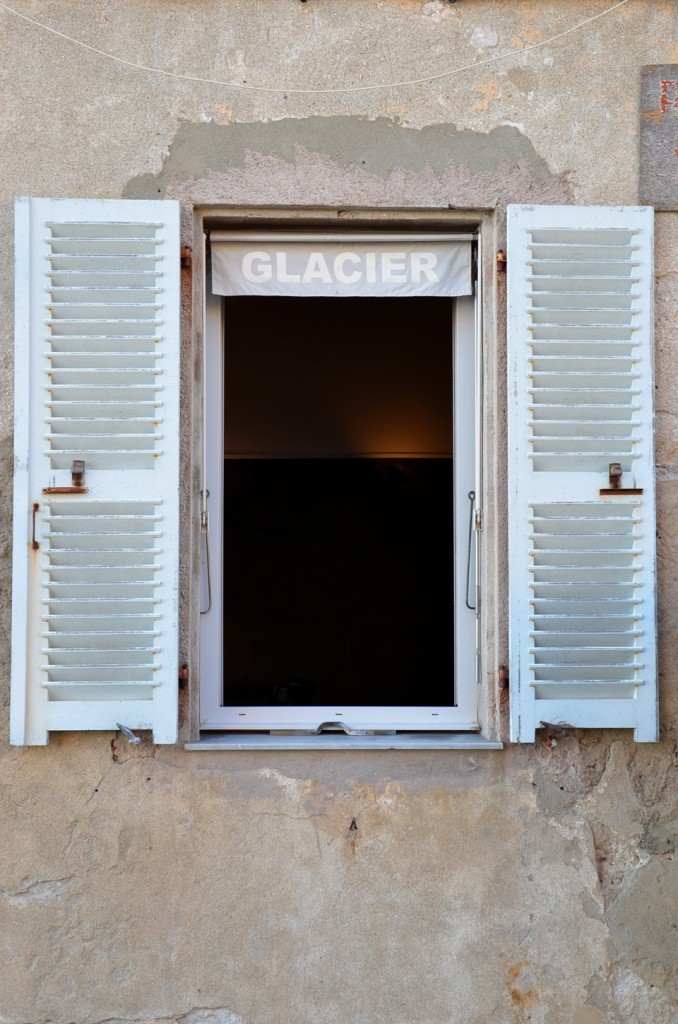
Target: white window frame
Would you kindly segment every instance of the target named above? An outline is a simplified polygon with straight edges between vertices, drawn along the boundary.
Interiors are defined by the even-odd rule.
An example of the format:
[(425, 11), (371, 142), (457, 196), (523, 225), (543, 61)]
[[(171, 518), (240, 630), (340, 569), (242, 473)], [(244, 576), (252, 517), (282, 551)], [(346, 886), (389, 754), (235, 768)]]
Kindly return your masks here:
[[(201, 574), (200, 599), (200, 730), (238, 731), (309, 730), (329, 720), (356, 729), (434, 732), (449, 731), (479, 731), (478, 579), (476, 522), (471, 532), (471, 552), (469, 548), (469, 527), (472, 512), (469, 492), (474, 491), (479, 507), (480, 453), (480, 289), (477, 284), (474, 296), (454, 299), (450, 339), (454, 347), (454, 549), (456, 554), (454, 581), (454, 677), (450, 682), (456, 704), (442, 707), (354, 707), (350, 706), (290, 707), (273, 705), (266, 707), (225, 707), (222, 703), (222, 656), (223, 648), (221, 603), (223, 554), (223, 357), (225, 331), (223, 298), (212, 294), (209, 280), (204, 281), (204, 386), (203, 471), (200, 550)], [(336, 234), (336, 241), (359, 241), (360, 233)], [(440, 235), (439, 240), (459, 241), (459, 235)], [(391, 242), (413, 236), (388, 234)], [(261, 231), (255, 233), (261, 242)]]

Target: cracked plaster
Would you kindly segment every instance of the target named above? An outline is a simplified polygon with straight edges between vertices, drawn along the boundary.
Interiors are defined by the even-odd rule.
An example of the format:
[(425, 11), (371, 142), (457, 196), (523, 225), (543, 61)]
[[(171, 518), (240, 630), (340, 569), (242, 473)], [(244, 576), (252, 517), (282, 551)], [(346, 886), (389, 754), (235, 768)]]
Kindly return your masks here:
[[(652, 1006), (666, 1004), (674, 962), (655, 924), (659, 907), (669, 906), (673, 861), (653, 856), (642, 846), (644, 805), (635, 795), (630, 767), (633, 751), (622, 738), (611, 742), (602, 772), (581, 792), (569, 792), (566, 805), (550, 799), (544, 776), (560, 792), (566, 764), (578, 762), (579, 742), (574, 734), (536, 770), (522, 750), (468, 756), (443, 764), (435, 757), (357, 754), (348, 766), (341, 756), (325, 757), (309, 777), (307, 755), (192, 756), (144, 742), (137, 748), (97, 739), (54, 738), (48, 751), (61, 807), (45, 846), (32, 844), (32, 820), (23, 812), (15, 819), (14, 860), (0, 863), (0, 878), (15, 872), (9, 891), (16, 899), (42, 885), (66, 883), (77, 870), (77, 881), (50, 900), (17, 905), (0, 897), (0, 954), (26, 966), (1, 1010), (9, 1021), (33, 1021), (30, 1008), (37, 992), (41, 1020), (99, 1022), (95, 1007), (104, 991), (111, 1020), (193, 1022), (191, 1005), (227, 1006), (234, 1020), (292, 1021), (297, 1013), (329, 1021), (391, 1019), (394, 1000), (403, 1020), (414, 1019), (421, 997), (408, 972), (397, 970), (411, 949), (427, 948), (427, 1020), (444, 1022), (452, 985), (460, 1021), (551, 1021), (561, 1010), (582, 1024), (629, 1023), (593, 1003), (585, 980), (599, 978), (597, 1001), (617, 999), (615, 984), (622, 985), (623, 1005), (646, 1005), (653, 984)], [(593, 834), (603, 823), (611, 846), (626, 851), (620, 886), (606, 890)], [(30, 770), (4, 796), (21, 809), (35, 799)], [(92, 995), (71, 983), (83, 963), (97, 963), (98, 988)], [(391, 980), (387, 991), (369, 981), (386, 971)], [(15, 755), (27, 767), (46, 751)], [(644, 946), (652, 928), (656, 928), (648, 962)], [(291, 1007), (284, 992), (304, 992)], [(654, 749), (646, 770), (662, 759)], [(457, 986), (459, 971), (472, 984)], [(635, 927), (639, 910), (646, 925)]]

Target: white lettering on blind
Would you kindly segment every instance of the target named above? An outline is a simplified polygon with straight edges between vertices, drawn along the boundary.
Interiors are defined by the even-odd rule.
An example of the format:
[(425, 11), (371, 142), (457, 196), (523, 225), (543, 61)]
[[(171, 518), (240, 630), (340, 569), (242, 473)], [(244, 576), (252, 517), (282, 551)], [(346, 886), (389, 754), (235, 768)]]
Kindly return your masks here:
[[(353, 252), (341, 252), (334, 259), (328, 258), (323, 252), (313, 251), (304, 256), (304, 263), (299, 263), (298, 254), (276, 249), (272, 254), (261, 251), (251, 251), (244, 254), (241, 261), (242, 276), (247, 282), (262, 283), (273, 280), (279, 283), (311, 283), (316, 280), (325, 283), (357, 284), (365, 280), (368, 284), (385, 283), (420, 283), (423, 279), (430, 283), (439, 283), (440, 279), (436, 272), (437, 256), (431, 252), (367, 252), (360, 254)], [(347, 271), (347, 265), (353, 266), (353, 270)]]
[(265, 252), (255, 251), (247, 253), (243, 258), (242, 263), (242, 273), (246, 281), (253, 283), (262, 283), (270, 280), (272, 276), (272, 268), (269, 254)]
[(427, 282), (435, 284), (439, 283), (439, 279), (435, 272), (437, 261), (435, 254), (431, 253), (420, 253), (411, 253), (412, 280), (414, 284), (419, 284), (424, 278)]
[(305, 296), (458, 296), (472, 294), (471, 244), (467, 241), (434, 241), (414, 242), (371, 239), (367, 241), (313, 239), (312, 235), (301, 241), (221, 238), (218, 234), (211, 242), (213, 292), (220, 295)]

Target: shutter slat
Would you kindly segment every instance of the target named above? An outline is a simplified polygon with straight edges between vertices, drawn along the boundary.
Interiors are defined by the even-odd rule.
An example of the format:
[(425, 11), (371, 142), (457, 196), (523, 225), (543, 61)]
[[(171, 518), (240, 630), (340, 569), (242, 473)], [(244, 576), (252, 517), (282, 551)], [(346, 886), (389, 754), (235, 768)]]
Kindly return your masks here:
[[(17, 311), (18, 415), (28, 421), (28, 434), (16, 442), (25, 488), (18, 488), (15, 512), (22, 540), (15, 548), (15, 576), (27, 580), (23, 625), (19, 614), (13, 648), (26, 652), (12, 663), (12, 743), (45, 743), (52, 729), (115, 729), (118, 721), (131, 728), (152, 728), (156, 742), (175, 742), (177, 715), (178, 466), (179, 249), (178, 204), (166, 202), (23, 200), (17, 204)], [(84, 460), (86, 494), (48, 494), (42, 489), (69, 486), (72, 460)], [(39, 505), (35, 520), (38, 549), (32, 550), (33, 504)]]
[[(654, 485), (652, 428), (652, 219), (650, 210), (564, 207), (509, 207), (509, 393), (517, 396), (509, 417), (510, 480), (511, 734), (514, 740), (531, 741), (541, 720), (580, 727), (634, 727), (637, 739), (656, 739), (656, 668), (654, 584)], [(624, 487), (642, 488), (642, 495), (600, 495), (609, 485), (609, 465), (621, 463)]]

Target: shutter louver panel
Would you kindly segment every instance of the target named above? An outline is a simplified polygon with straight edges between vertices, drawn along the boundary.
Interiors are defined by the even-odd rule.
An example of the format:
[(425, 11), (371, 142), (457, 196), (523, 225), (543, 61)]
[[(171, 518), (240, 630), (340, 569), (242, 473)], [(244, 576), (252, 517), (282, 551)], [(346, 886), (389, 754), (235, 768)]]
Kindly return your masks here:
[(642, 553), (634, 504), (597, 505), (580, 504), (574, 510), (570, 504), (532, 505), (531, 583), (530, 658), (534, 677), (532, 684), (537, 700), (578, 698), (583, 687), (589, 696), (635, 698), (634, 687), (642, 685), (642, 611), (637, 587), (638, 563)]
[[(652, 329), (652, 211), (637, 208), (509, 207), (509, 391), (514, 401), (509, 413), (511, 668), (511, 737), (530, 742), (540, 721), (599, 727), (633, 727), (639, 740), (656, 739), (656, 689)], [(611, 463), (620, 463), (623, 473), (619, 493), (607, 493)]]
[(532, 457), (536, 471), (572, 470), (606, 472), (610, 461), (621, 461), (624, 472), (632, 472), (638, 424), (638, 375), (635, 371), (635, 349), (639, 343), (637, 324), (639, 310), (634, 307), (637, 263), (634, 230), (582, 228), (575, 231), (534, 229), (529, 233), (530, 272), (527, 277), (531, 325), (531, 411)]
[[(17, 202), (16, 463), (11, 741), (16, 744), (47, 743), (49, 730), (115, 729), (118, 722), (131, 728), (152, 729), (156, 742), (175, 742), (177, 727), (179, 270), (178, 204), (170, 202), (23, 200)], [(71, 468), (75, 459), (84, 461), (84, 491), (72, 487)]]
[(69, 468), (74, 458), (84, 458), (91, 468), (150, 467), (158, 452), (160, 436), (157, 413), (160, 383), (160, 282), (161, 266), (159, 224), (110, 223), (105, 221), (97, 224), (48, 223), (49, 271), (49, 408), (46, 436), (51, 464), (55, 469)]
[(158, 573), (160, 558), (157, 505), (150, 502), (80, 502), (57, 500), (49, 503), (44, 519), (47, 562), (43, 622), (45, 687), (50, 699), (151, 699), (158, 670)]

